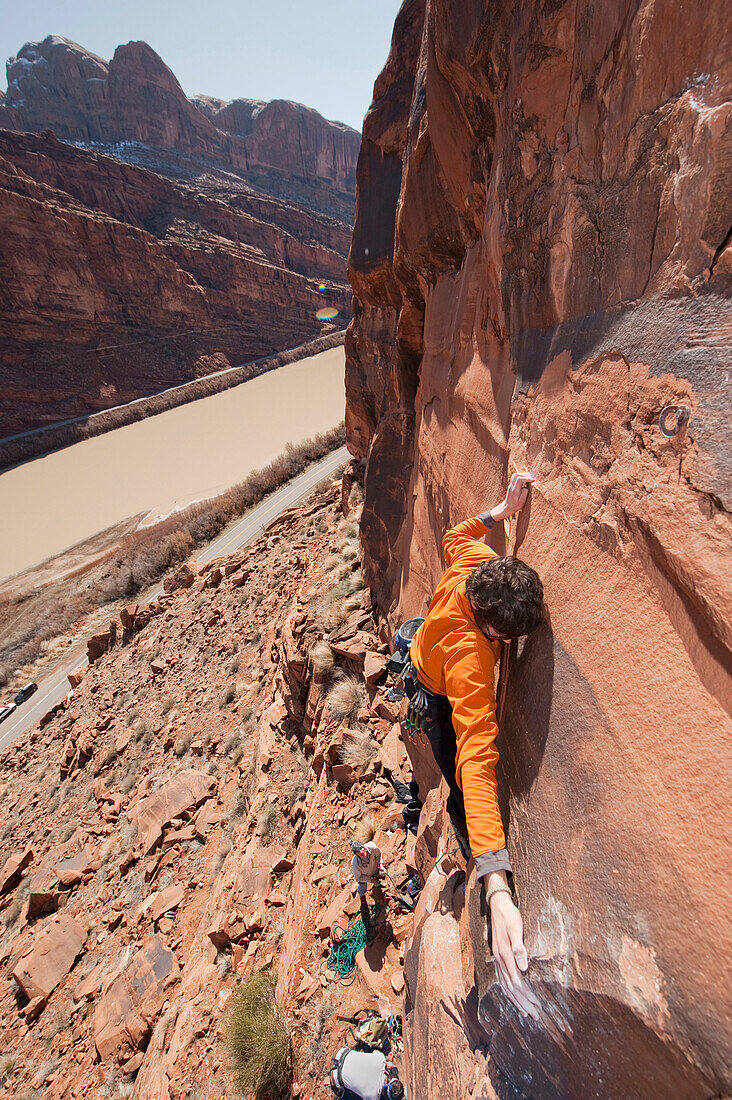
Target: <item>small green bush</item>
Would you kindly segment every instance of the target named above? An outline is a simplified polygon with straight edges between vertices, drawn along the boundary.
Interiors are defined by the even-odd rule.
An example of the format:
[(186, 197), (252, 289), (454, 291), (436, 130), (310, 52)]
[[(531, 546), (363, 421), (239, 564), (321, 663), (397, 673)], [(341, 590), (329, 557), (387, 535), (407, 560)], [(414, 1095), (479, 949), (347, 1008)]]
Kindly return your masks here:
[(276, 1005), (275, 994), (276, 979), (270, 970), (248, 975), (232, 995), (224, 1030), (224, 1045), (232, 1060), (232, 1070), (236, 1086), (242, 1093), (252, 1091), (256, 1100), (281, 1100), (290, 1094), (292, 1074), (292, 1056), (290, 1032)]

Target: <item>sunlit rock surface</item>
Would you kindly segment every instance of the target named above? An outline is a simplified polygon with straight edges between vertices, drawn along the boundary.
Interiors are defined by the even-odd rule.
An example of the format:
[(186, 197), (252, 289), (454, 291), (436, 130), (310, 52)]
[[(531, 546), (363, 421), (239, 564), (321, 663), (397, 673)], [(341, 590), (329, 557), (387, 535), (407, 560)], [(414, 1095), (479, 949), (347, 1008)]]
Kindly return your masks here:
[[(501, 499), (508, 472), (527, 467), (537, 478), (530, 505), (497, 548), (518, 551), (543, 576), (550, 618), (512, 654), (501, 682), (501, 790), (535, 986), (554, 1023), (522, 1025), (495, 987), (480, 891), (444, 879), (407, 955), (407, 1045), (413, 1080), (427, 1096), (486, 1096), (615, 1100), (661, 1095), (699, 1099), (729, 1092), (729, 814), (719, 777), (729, 763), (730, 657), (729, 421), (730, 155), (729, 22), (719, 2), (686, 8), (660, 3), (499, 5), (463, 0), (406, 0), (397, 19), (391, 52), (366, 119), (358, 170), (357, 215), (350, 260), (355, 315), (347, 342), (347, 423), (351, 451), (367, 463), (363, 534), (367, 577), (390, 620), (422, 614), (442, 567), (440, 539), (447, 526)], [(690, 417), (673, 436), (662, 435), (658, 419), (668, 405), (688, 407)], [(439, 959), (440, 981), (421, 956)], [(439, 1048), (440, 1070), (424, 1076)]]

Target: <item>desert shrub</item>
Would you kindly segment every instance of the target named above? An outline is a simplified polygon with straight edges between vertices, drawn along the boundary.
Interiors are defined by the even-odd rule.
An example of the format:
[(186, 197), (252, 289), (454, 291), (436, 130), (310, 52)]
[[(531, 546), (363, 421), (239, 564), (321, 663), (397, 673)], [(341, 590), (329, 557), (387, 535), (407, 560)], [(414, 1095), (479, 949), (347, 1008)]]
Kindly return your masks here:
[(116, 760), (118, 754), (114, 745), (112, 743), (106, 750), (103, 756), (102, 761), (103, 766), (108, 766)]
[(241, 735), (238, 729), (231, 733), (224, 743), (223, 748), (224, 753), (228, 756), (232, 755), (232, 754), (239, 745)]
[(305, 789), (302, 779), (295, 779), (286, 785), (283, 801), (284, 805), (288, 811), (297, 802), (305, 799)]
[(133, 725), (137, 718), (139, 718), (139, 710), (134, 709), (126, 715), (125, 721), (125, 725), (128, 727)]
[(0, 687), (5, 687), (10, 679), (10, 672), (8, 668), (5, 664), (0, 663)]
[(219, 702), (219, 709), (223, 709), (236, 700), (237, 694), (236, 687), (234, 684), (230, 684), (223, 693)]
[(168, 697), (164, 701), (161, 706), (161, 716), (165, 716), (172, 709), (174, 705), (174, 701), (172, 697)]
[(128, 793), (136, 783), (136, 776), (134, 772), (130, 771), (123, 779), (120, 784), (120, 789), (122, 793)]
[(326, 704), (333, 717), (339, 719), (354, 717), (360, 709), (364, 700), (363, 688), (361, 683), (355, 676), (344, 676), (333, 685), (326, 696)]
[(148, 731), (148, 726), (145, 720), (143, 719), (136, 724), (134, 732), (134, 740), (139, 743)]
[(378, 742), (366, 731), (349, 733), (344, 736), (341, 751), (341, 758), (343, 762), (348, 764), (360, 771), (365, 771), (378, 752)]
[(358, 550), (356, 546), (349, 542), (344, 547), (342, 551), (342, 556), (345, 561), (354, 561), (358, 556)]
[(0, 1056), (0, 1085), (4, 1085), (14, 1071), (15, 1065), (17, 1060), (15, 1056), (11, 1054), (8, 1054)]
[(246, 976), (232, 996), (224, 1027), (224, 1045), (231, 1058), (233, 1075), (237, 1088), (242, 1092), (252, 1091), (256, 1100), (281, 1100), (290, 1093), (292, 1071), (291, 1040), (288, 1026), (278, 1010), (275, 997), (276, 978), (269, 970)]
[(313, 668), (316, 673), (322, 674), (331, 672), (335, 666), (335, 656), (331, 647), (327, 641), (321, 640), (313, 645), (310, 651), (310, 657)]
[(231, 754), (230, 758), (234, 764), (238, 764), (245, 752), (245, 748), (244, 744), (240, 743), (234, 748)]
[(257, 832), (259, 836), (265, 839), (270, 839), (274, 834), (279, 815), (277, 805), (273, 803), (269, 803), (264, 808), (257, 820)]
[(238, 657), (234, 657), (231, 661), (228, 667), (228, 675), (235, 675), (239, 670), (240, 665)]
[(339, 556), (335, 554), (330, 554), (322, 561), (322, 568), (324, 572), (330, 572), (342, 563)]
[(187, 733), (184, 737), (179, 740), (175, 746), (174, 750), (177, 757), (181, 758), (189, 751), (193, 738), (192, 733)]

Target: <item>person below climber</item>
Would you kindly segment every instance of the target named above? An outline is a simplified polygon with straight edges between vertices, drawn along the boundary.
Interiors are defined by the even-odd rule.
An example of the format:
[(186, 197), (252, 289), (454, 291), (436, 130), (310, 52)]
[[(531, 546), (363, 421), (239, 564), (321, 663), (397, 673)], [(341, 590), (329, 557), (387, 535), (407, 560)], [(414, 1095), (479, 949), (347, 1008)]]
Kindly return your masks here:
[(335, 1055), (330, 1080), (334, 1091), (340, 1096), (349, 1097), (354, 1096), (363, 1100), (402, 1100), (405, 1095), (403, 1085), (398, 1079), (396, 1067), (380, 1051), (364, 1052), (354, 1050), (345, 1045)]
[(353, 876), (358, 885), (358, 893), (362, 901), (362, 908), (365, 904), (365, 895), (369, 886), (378, 887), (384, 875), (381, 852), (377, 845), (371, 841), (365, 843), (352, 838), (349, 843), (354, 854), (351, 865)]
[(450, 529), (443, 538), (443, 550), (447, 567), (435, 591), (425, 619), (411, 641), (405, 687), (412, 707), (421, 699), (423, 728), (450, 791), (447, 805), (457, 840), (466, 858), (474, 857), (478, 878), (484, 880), (491, 917), (491, 936), (497, 976), (506, 995), (522, 1014), (537, 1015), (538, 1001), (521, 973), (529, 968), (521, 915), (514, 902), (507, 876), (511, 870), (497, 798), (495, 771), (498, 755), (494, 744), (498, 733), (494, 679), (501, 644), (530, 633), (539, 625), (543, 614), (543, 587), (537, 572), (513, 555), (500, 556), (480, 541), (487, 531), (522, 509), (528, 497), (531, 475), (515, 473), (502, 503)]

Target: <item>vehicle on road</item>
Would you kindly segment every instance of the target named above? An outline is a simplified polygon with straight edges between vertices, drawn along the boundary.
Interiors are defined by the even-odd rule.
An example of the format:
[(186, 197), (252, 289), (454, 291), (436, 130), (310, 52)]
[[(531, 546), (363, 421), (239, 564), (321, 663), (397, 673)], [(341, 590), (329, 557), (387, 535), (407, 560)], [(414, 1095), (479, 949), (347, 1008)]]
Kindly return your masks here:
[(38, 689), (38, 684), (34, 682), (30, 682), (18, 691), (18, 692), (14, 698), (14, 703), (16, 706), (21, 704), (34, 694)]
[(17, 708), (16, 703), (11, 703), (0, 708), (0, 724), (13, 713)]

